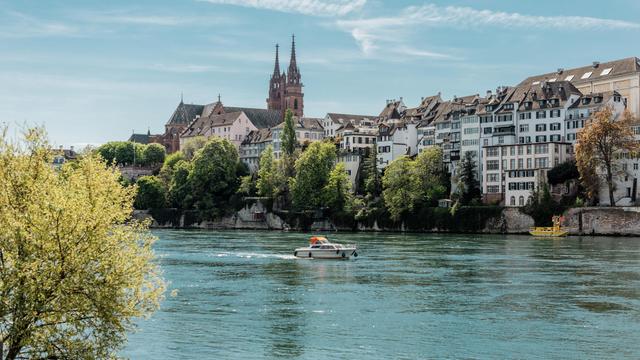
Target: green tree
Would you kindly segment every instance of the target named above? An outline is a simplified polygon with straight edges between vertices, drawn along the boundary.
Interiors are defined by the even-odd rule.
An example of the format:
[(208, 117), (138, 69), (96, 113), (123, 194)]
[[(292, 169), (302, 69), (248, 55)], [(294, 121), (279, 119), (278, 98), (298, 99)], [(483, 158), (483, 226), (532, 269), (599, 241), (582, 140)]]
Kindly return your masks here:
[(479, 203), (481, 196), (481, 192), (479, 182), (476, 178), (476, 165), (473, 152), (467, 151), (464, 154), (460, 163), (460, 167), (458, 187), (459, 201), (461, 205), (468, 205), (472, 203)]
[(284, 125), (282, 132), (281, 139), (282, 152), (288, 156), (292, 156), (294, 152), (297, 145), (297, 142), (293, 117), (293, 112), (289, 109), (286, 110)]
[(406, 213), (411, 212), (414, 208), (416, 196), (415, 187), (416, 182), (413, 175), (415, 168), (415, 164), (408, 156), (403, 156), (389, 163), (382, 178), (383, 190), (383, 197), (385, 205), (392, 219), (396, 221), (400, 220)]
[(277, 190), (277, 164), (274, 159), (273, 150), (272, 146), (270, 144), (262, 153), (260, 157), (257, 184), (256, 184), (258, 195), (265, 197), (274, 198)]
[(184, 160), (180, 160), (173, 166), (172, 175), (169, 182), (168, 189), (168, 201), (170, 206), (183, 209), (189, 209), (192, 203), (192, 188), (188, 178), (191, 171), (191, 164)]
[(72, 166), (65, 165), (58, 171), (49, 166), (52, 154), (42, 130), (33, 129), (26, 132), (25, 143), (8, 142), (6, 135), (0, 138), (0, 221), (0, 357), (7, 359), (46, 359), (113, 358), (126, 341), (126, 334), (135, 327), (134, 318), (149, 314), (157, 309), (164, 287), (151, 247), (154, 240), (145, 225), (130, 218), (136, 187), (122, 187), (118, 181), (120, 174), (94, 155), (83, 156)]
[(413, 189), (414, 205), (427, 206), (435, 206), (438, 200), (447, 196), (447, 184), (449, 181), (443, 163), (443, 154), (440, 147), (432, 147), (424, 150), (415, 159), (412, 173), (413, 181), (412, 187)]
[(141, 176), (136, 183), (138, 189), (134, 204), (135, 208), (144, 210), (154, 208), (162, 208), (165, 206), (166, 198), (166, 192), (162, 183), (158, 177), (152, 176)]
[(345, 163), (339, 163), (334, 166), (329, 175), (328, 180), (323, 189), (324, 199), (324, 206), (328, 207), (332, 213), (340, 212), (351, 206), (353, 196), (350, 191), (351, 187), (351, 182), (345, 168)]
[(165, 148), (161, 145), (156, 143), (152, 143), (145, 146), (143, 150), (143, 157), (145, 165), (155, 166), (164, 162), (166, 153)]
[(363, 186), (362, 192), (365, 194), (371, 195), (375, 197), (379, 196), (382, 190), (382, 177), (377, 167), (377, 152), (375, 144), (364, 159), (362, 168)]
[(180, 161), (187, 159), (181, 151), (178, 151), (173, 153), (166, 156), (164, 160), (163, 165), (160, 170), (159, 175), (163, 182), (168, 186), (173, 176), (175, 165)]
[(238, 159), (238, 152), (229, 140), (216, 137), (211, 139), (204, 147), (196, 152), (192, 161), (192, 168), (188, 179), (192, 187), (192, 193), (196, 208), (208, 218), (213, 218), (221, 216), (227, 211), (231, 195), (235, 194), (237, 189), (238, 183), (236, 175)]
[(203, 136), (197, 136), (187, 140), (181, 148), (181, 152), (183, 153), (187, 160), (192, 160), (195, 155), (197, 151), (203, 148), (206, 144), (208, 140)]
[(251, 175), (245, 175), (240, 178), (240, 184), (237, 192), (242, 195), (247, 196), (253, 196), (257, 193), (256, 182), (253, 176)]
[(290, 185), (293, 207), (298, 210), (314, 210), (320, 208), (323, 204), (323, 197), (322, 190), (327, 183), (331, 170), (336, 159), (336, 150), (333, 144), (325, 142), (313, 142), (295, 163), (296, 176), (290, 179)]
[(135, 143), (124, 141), (112, 141), (104, 144), (97, 148), (97, 153), (106, 161), (110, 164), (121, 165), (128, 165), (133, 164), (134, 159), (135, 155)]

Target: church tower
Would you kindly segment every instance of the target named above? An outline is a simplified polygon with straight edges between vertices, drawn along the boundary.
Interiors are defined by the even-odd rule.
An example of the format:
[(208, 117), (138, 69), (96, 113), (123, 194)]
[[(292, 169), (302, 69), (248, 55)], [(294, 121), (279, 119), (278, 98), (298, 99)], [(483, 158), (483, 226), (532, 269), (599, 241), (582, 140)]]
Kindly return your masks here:
[(267, 108), (270, 110), (283, 110), (284, 96), (286, 81), (286, 76), (284, 73), (280, 74), (279, 57), (279, 46), (280, 45), (276, 44), (276, 54), (275, 61), (274, 70), (269, 83), (269, 96), (267, 99)]
[(276, 53), (274, 70), (269, 83), (269, 91), (267, 100), (267, 108), (270, 110), (280, 110), (284, 116), (287, 109), (292, 109), (294, 116), (303, 117), (303, 95), (301, 77), (296, 58), (295, 47), (295, 37), (292, 36), (291, 58), (287, 73), (284, 72), (280, 73), (279, 58), (279, 46), (276, 44)]
[(287, 75), (285, 93), (285, 100), (284, 105), (285, 109), (291, 109), (295, 117), (303, 117), (303, 95), (301, 77), (300, 71), (297, 65), (296, 59), (295, 42), (295, 36), (292, 35), (291, 57)]

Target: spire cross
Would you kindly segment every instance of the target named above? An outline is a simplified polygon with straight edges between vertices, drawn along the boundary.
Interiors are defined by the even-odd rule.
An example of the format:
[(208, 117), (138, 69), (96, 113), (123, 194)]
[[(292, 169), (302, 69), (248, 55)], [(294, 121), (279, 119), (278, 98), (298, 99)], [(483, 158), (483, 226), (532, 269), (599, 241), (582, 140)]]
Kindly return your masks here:
[(221, 96), (219, 92), (218, 97), (218, 102), (221, 102)]

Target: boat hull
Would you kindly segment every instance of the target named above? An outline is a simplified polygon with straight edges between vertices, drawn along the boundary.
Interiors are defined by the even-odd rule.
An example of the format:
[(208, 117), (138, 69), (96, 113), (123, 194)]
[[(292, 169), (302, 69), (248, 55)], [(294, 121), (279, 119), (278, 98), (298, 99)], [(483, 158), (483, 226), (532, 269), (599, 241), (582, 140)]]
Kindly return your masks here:
[(355, 248), (331, 249), (319, 249), (299, 248), (294, 251), (294, 256), (301, 258), (333, 259), (348, 259), (353, 256), (354, 257), (358, 256)]
[(564, 237), (568, 235), (568, 232), (564, 230), (551, 231), (537, 230), (530, 230), (530, 234), (537, 237)]

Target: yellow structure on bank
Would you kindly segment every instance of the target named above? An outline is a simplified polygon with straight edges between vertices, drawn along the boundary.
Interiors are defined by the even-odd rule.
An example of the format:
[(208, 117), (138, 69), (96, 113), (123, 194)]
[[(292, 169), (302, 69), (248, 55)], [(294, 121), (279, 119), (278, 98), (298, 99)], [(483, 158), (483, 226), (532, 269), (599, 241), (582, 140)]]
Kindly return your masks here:
[(531, 235), (541, 237), (562, 237), (568, 235), (568, 231), (564, 230), (561, 226), (561, 224), (565, 217), (559, 216), (553, 216), (552, 220), (554, 225), (551, 227), (532, 227), (529, 231)]

